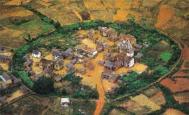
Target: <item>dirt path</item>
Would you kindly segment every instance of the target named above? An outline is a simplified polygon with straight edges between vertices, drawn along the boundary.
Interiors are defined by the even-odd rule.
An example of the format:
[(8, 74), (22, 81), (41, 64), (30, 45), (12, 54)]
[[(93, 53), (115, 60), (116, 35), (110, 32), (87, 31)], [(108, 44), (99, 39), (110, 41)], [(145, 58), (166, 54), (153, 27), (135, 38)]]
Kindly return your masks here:
[[(94, 59), (89, 60), (89, 62), (88, 63), (93, 66), (93, 69), (89, 69), (89, 68), (87, 69), (85, 74), (79, 76), (83, 77), (82, 78), (82, 83), (86, 85), (88, 85), (94, 88), (97, 88), (97, 91), (99, 95), (99, 99), (96, 102), (96, 108), (94, 114), (95, 115), (100, 115), (101, 112), (103, 108), (105, 101), (105, 92), (103, 84), (101, 77), (102, 72), (104, 71), (104, 67), (98, 64), (99, 61), (103, 60), (103, 52), (99, 53)], [(78, 68), (81, 65), (77, 65)]]
[(94, 114), (95, 115), (100, 115), (101, 112), (103, 108), (105, 101), (105, 93), (101, 77), (101, 75), (104, 69), (104, 67), (99, 65), (98, 62), (103, 59), (103, 53), (99, 53), (95, 59), (93, 60), (91, 60), (91, 62), (94, 66), (94, 70), (90, 71), (87, 72), (88, 75), (92, 77), (90, 78), (93, 78), (93, 82), (95, 82), (99, 96), (99, 98), (96, 103), (96, 108)]
[(96, 103), (96, 108), (94, 114), (95, 115), (100, 115), (101, 112), (103, 108), (105, 101), (105, 94), (102, 83), (99, 82), (99, 85), (97, 85), (98, 95), (99, 93), (99, 98)]

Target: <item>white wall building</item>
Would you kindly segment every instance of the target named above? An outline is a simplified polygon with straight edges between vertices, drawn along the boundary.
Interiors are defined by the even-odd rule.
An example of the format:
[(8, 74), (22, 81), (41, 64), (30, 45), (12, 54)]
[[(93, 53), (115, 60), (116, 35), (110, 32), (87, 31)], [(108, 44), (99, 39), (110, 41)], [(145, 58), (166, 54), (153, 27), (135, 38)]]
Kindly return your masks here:
[(132, 58), (129, 62), (128, 66), (130, 67), (134, 66), (135, 60), (134, 62), (134, 58)]
[(61, 98), (61, 106), (64, 107), (68, 107), (70, 103), (70, 99), (68, 98)]
[(134, 55), (134, 51), (130, 51), (128, 52), (127, 53), (128, 58), (129, 57), (133, 57)]
[(41, 52), (36, 50), (35, 49), (32, 53), (32, 56), (36, 58), (40, 58), (41, 56)]

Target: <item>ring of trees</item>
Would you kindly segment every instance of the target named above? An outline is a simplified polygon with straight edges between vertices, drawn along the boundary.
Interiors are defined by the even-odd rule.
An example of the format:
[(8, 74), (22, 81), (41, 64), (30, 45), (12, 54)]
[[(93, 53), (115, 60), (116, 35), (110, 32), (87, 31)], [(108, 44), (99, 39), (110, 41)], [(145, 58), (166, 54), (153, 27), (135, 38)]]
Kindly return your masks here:
[[(130, 34), (136, 37), (138, 45), (139, 44), (146, 45), (148, 46), (141, 49), (141, 53), (143, 53), (143, 57), (141, 58), (140, 62), (145, 64), (149, 67), (148, 68), (147, 72), (144, 72), (141, 74), (132, 73), (122, 77), (124, 82), (121, 83), (119, 88), (115, 89), (115, 91), (108, 94), (106, 95), (109, 97), (114, 99), (119, 97), (125, 94), (128, 94), (145, 87), (161, 78), (163, 76), (170, 72), (175, 66), (175, 62), (177, 62), (178, 61), (181, 54), (181, 51), (177, 43), (172, 40), (167, 36), (159, 32), (155, 29), (148, 28), (140, 25), (136, 23), (132, 20), (130, 20), (126, 23), (106, 22), (100, 21), (96, 20), (98, 21), (89, 21), (78, 23), (73, 24), (60, 27), (54, 32), (50, 34), (57, 33), (61, 33), (64, 37), (64, 35), (68, 37), (74, 33), (76, 31), (80, 29), (86, 29), (84, 30), (92, 29), (90, 28), (96, 29), (100, 26), (104, 26), (114, 28), (117, 32), (121, 33)], [(40, 43), (43, 38), (44, 40), (47, 35), (41, 35), (38, 39), (32, 40), (31, 40), (27, 43), (23, 45), (19, 48), (15, 50), (15, 54), (13, 57), (13, 61), (11, 70), (13, 74), (22, 79), (23, 83), (32, 89), (36, 89), (34, 82), (30, 79), (30, 75), (25, 71), (23, 65), (24, 61), (23, 57), (29, 52), (30, 52), (34, 49), (40, 47), (47, 47), (40, 44)], [(163, 46), (159, 43), (162, 41), (166, 42), (167, 46), (167, 48), (163, 49)], [(49, 49), (53, 47), (54, 46), (48, 46)], [(52, 84), (52, 82), (48, 83)], [(66, 46), (65, 49), (67, 48)], [(52, 88), (51, 91), (53, 90)]]

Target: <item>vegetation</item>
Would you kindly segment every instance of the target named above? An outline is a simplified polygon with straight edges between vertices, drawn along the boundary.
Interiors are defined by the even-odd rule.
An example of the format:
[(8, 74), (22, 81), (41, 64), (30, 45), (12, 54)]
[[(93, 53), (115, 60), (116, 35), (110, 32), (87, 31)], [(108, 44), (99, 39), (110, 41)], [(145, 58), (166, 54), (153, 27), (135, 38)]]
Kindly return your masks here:
[(39, 19), (34, 19), (36, 20), (32, 20), (19, 25), (18, 27), (26, 30), (29, 29), (30, 32), (31, 30), (34, 31), (41, 31), (42, 33), (46, 33), (52, 30), (53, 30), (54, 27), (51, 25), (47, 23), (42, 21)]
[(138, 76), (139, 75), (135, 72), (133, 72), (127, 75), (125, 75), (123, 76), (123, 80), (128, 83), (133, 81), (137, 80)]
[(54, 92), (54, 81), (50, 78), (48, 78), (44, 76), (43, 76), (38, 79), (38, 80), (34, 82), (33, 89), (34, 91), (40, 94), (48, 94)]
[[(71, 82), (71, 85), (66, 86), (64, 89), (64, 93), (68, 94), (73, 97), (76, 98), (89, 99), (94, 98), (92, 99), (96, 99), (98, 98), (98, 94), (96, 90), (94, 90), (87, 86), (81, 84), (81, 78), (79, 76), (75, 76), (74, 73), (68, 73), (63, 79), (63, 81), (67, 81)], [(71, 88), (71, 91), (68, 90)]]
[(166, 52), (162, 52), (160, 56), (161, 59), (165, 62), (167, 62), (171, 59), (172, 55), (170, 52), (164, 51)]
[(17, 75), (22, 79), (23, 83), (25, 83), (28, 87), (32, 88), (34, 84), (32, 80), (30, 78), (28, 73), (24, 71), (18, 71)]

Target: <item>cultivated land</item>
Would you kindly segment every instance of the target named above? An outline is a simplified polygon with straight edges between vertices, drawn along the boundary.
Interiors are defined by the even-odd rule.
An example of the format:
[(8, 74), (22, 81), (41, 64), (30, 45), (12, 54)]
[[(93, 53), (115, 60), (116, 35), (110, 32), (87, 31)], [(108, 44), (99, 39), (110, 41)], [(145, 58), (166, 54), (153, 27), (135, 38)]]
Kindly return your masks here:
[[(89, 49), (96, 49), (98, 44), (95, 40), (88, 37), (78, 38), (78, 35), (86, 36), (93, 28), (96, 36), (104, 39), (99, 39), (109, 47), (92, 58), (83, 59), (86, 63), (77, 63), (73, 66), (76, 74), (71, 73), (67, 75), (68, 71), (67, 66), (62, 68), (60, 60), (57, 67), (59, 70), (53, 70), (53, 74), (54, 78), (50, 75), (55, 82), (54, 84), (55, 90), (59, 92), (53, 93), (44, 97), (34, 95), (21, 99), (18, 98), (27, 94), (18, 88), (14, 89), (7, 97), (8, 104), (4, 104), (3, 108), (0, 110), (0, 114), (13, 114), (11, 113), (26, 114), (32, 112), (35, 114), (59, 114), (63, 113), (68, 114), (78, 113), (85, 114), (108, 114), (112, 115), (117, 114), (153, 114), (166, 114), (164, 115), (175, 114), (180, 115), (189, 114), (188, 107), (188, 89), (187, 85), (188, 81), (188, 67), (189, 62), (188, 49), (189, 44), (188, 39), (189, 35), (188, 30), (189, 25), (188, 18), (188, 1), (170, 0), (119, 0), (119, 2), (112, 0), (96, 0), (92, 2), (88, 0), (58, 0), (54, 1), (46, 0), (39, 0), (17, 1), (13, 0), (9, 1), (3, 0), (0, 2), (2, 15), (0, 18), (0, 44), (10, 50), (3, 51), (1, 55), (13, 57), (13, 68), (8, 66), (12, 63), (0, 63), (3, 71), (9, 71), (16, 75), (21, 75), (24, 84), (31, 88), (39, 76), (45, 76), (41, 59), (32, 57), (32, 51), (37, 49), (41, 52), (44, 59), (50, 61), (54, 60), (52, 53), (55, 50), (66, 51), (69, 47), (74, 49), (80, 45), (85, 45)], [(104, 55), (106, 54), (108, 48), (112, 50), (113, 45), (117, 45), (117, 42), (113, 42), (106, 37), (101, 36), (98, 30), (98, 26), (106, 26), (115, 30), (119, 33), (133, 35), (136, 39), (136, 43), (144, 47), (135, 53), (135, 57), (138, 52), (143, 53), (143, 57), (136, 61), (132, 68), (124, 67), (113, 70), (116, 74), (121, 75), (120, 79), (113, 80), (106, 77), (101, 77), (102, 72), (104, 72), (104, 65), (100, 65), (99, 62), (105, 59)], [(26, 61), (22, 60), (24, 56), (33, 61), (31, 67), (33, 73), (27, 74), (22, 66)], [(67, 110), (63, 109), (60, 105), (60, 97), (70, 97), (72, 103)], [(153, 31), (148, 31), (154, 35), (140, 29), (137, 25), (127, 24), (120, 29), (123, 22), (131, 22), (135, 19), (135, 23), (139, 23), (142, 28)], [(83, 21), (87, 19), (92, 20), (101, 20), (109, 22), (117, 22), (109, 24), (103, 22), (97, 26), (95, 22)], [(64, 65), (68, 64), (73, 60), (70, 57), (63, 60)], [(77, 22), (84, 22), (83, 25), (90, 24), (87, 26), (81, 26), (80, 30)], [(159, 35), (154, 28), (168, 36)], [(180, 43), (181, 53), (176, 45)], [(153, 83), (164, 76), (164, 78), (154, 84)], [(144, 46), (149, 46), (148, 42), (152, 43), (150, 48)], [(177, 42), (176, 43), (168, 40), (170, 38)], [(74, 87), (72, 83), (78, 83)], [(14, 61), (17, 57), (16, 66)], [(38, 102), (43, 102), (40, 100), (44, 100), (44, 104)], [(29, 110), (27, 106), (32, 106)], [(140, 102), (144, 99), (145, 103)], [(75, 89), (75, 95), (72, 89)], [(23, 76), (27, 76), (26, 80)], [(14, 49), (23, 46), (19, 49)]]

